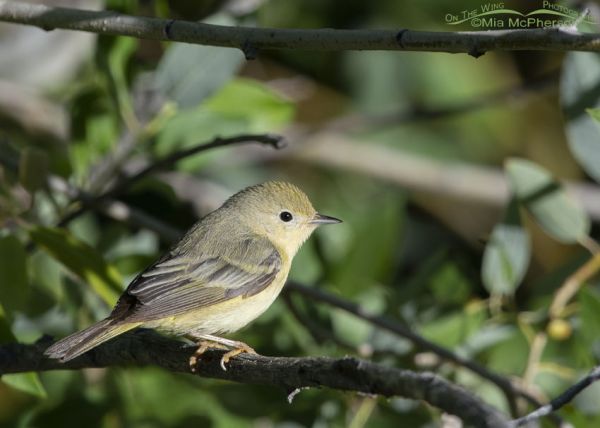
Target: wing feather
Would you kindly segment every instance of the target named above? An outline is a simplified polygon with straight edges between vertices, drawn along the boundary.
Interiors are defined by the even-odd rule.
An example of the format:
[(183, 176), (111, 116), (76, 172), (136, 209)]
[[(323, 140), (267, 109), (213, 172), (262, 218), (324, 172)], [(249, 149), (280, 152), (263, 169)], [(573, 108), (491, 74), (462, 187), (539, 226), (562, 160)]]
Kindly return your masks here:
[[(194, 258), (187, 254), (169, 253), (140, 274), (129, 286), (126, 292), (127, 298), (120, 299), (130, 304), (133, 297), (136, 302), (127, 312), (127, 319), (131, 321), (147, 321), (175, 315), (191, 310), (216, 304), (240, 296), (245, 298), (261, 292), (274, 280), (282, 267), (282, 259), (276, 248), (265, 238), (245, 239), (239, 243), (239, 250), (227, 255), (201, 254)], [(113, 313), (120, 313), (124, 310), (117, 305)]]

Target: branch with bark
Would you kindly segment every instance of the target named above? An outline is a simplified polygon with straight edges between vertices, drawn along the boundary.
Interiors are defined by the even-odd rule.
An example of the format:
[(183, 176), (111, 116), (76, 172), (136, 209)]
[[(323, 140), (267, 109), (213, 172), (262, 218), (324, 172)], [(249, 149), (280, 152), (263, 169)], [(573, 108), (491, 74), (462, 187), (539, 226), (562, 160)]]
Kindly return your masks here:
[[(529, 394), (513, 385), (508, 379), (488, 369), (474, 361), (460, 356), (448, 349), (429, 341), (410, 329), (390, 319), (369, 314), (358, 305), (313, 287), (308, 287), (301, 284), (291, 282), (286, 285), (286, 297), (291, 292), (297, 293), (314, 301), (321, 302), (348, 312), (371, 323), (376, 326), (411, 341), (416, 348), (432, 352), (441, 358), (471, 371), (498, 386), (504, 394), (513, 415), (517, 415), (517, 397), (521, 396), (535, 406), (542, 406), (539, 402)], [(79, 214), (90, 208), (97, 209), (120, 221), (137, 221), (141, 227), (148, 227), (160, 234), (168, 242), (174, 241), (181, 233), (168, 226), (162, 227), (159, 220), (149, 218), (145, 215), (140, 218), (136, 215), (121, 219), (119, 216), (111, 215), (113, 211), (123, 212), (113, 205), (117, 204), (128, 207), (121, 202), (110, 198), (125, 192), (138, 180), (154, 172), (168, 168), (180, 160), (194, 155), (202, 151), (228, 145), (256, 141), (278, 148), (282, 147), (282, 138), (277, 136), (260, 135), (244, 135), (223, 139), (218, 138), (211, 142), (197, 145), (183, 151), (174, 153), (147, 166), (139, 171), (114, 184), (112, 188), (102, 194), (94, 196), (85, 195), (84, 199), (86, 203), (75, 213)], [(81, 191), (71, 188), (66, 193), (76, 200), (81, 198)]]
[(498, 386), (504, 394), (511, 409), (516, 413), (516, 396), (522, 394), (530, 398), (527, 394), (516, 389), (507, 378), (495, 373), (467, 358), (460, 356), (448, 349), (429, 341), (407, 327), (381, 316), (370, 314), (358, 305), (316, 288), (302, 285), (295, 282), (287, 282), (285, 292), (294, 292), (302, 295), (312, 300), (326, 304), (352, 314), (376, 326), (408, 340), (419, 349), (431, 352), (443, 359), (465, 368)]
[[(443, 359), (465, 368), (498, 386), (505, 395), (512, 414), (517, 415), (516, 399), (521, 396), (538, 409), (534, 412), (505, 426), (520, 426), (540, 417), (548, 416), (559, 426), (564, 426), (561, 420), (554, 412), (571, 400), (599, 377), (597, 370), (546, 405), (541, 405), (532, 395), (511, 383), (509, 379), (492, 371), (473, 360), (462, 357), (450, 350), (427, 340), (409, 328), (389, 318), (371, 314), (358, 305), (317, 288), (291, 282), (286, 285), (284, 297), (288, 299), (290, 292), (341, 309), (394, 334), (409, 340), (419, 349), (431, 352)], [(254, 373), (245, 377), (231, 377), (231, 373), (220, 372), (204, 367), (199, 371), (200, 375), (248, 383), (265, 383), (286, 388), (292, 398), (301, 388), (316, 386), (327, 386), (332, 388), (384, 395), (400, 395), (410, 398), (422, 399), (449, 413), (455, 414), (467, 421), (462, 414), (445, 407), (445, 399), (440, 403), (425, 398), (437, 394), (437, 380), (431, 384), (432, 391), (419, 392), (417, 396), (397, 392), (385, 393), (386, 389), (369, 389), (356, 383), (346, 384), (331, 383), (327, 373), (315, 377), (303, 378), (299, 381), (287, 371), (291, 367), (308, 367), (318, 373), (335, 366), (336, 361), (352, 362), (359, 369), (368, 365), (377, 367), (377, 374), (381, 366), (352, 358), (340, 360), (325, 358), (306, 358), (302, 359), (255, 357), (268, 366), (282, 364), (285, 368), (277, 372), (285, 378), (267, 382), (263, 380), (277, 375), (266, 373)], [(180, 160), (205, 150), (232, 144), (257, 141), (280, 149), (282, 142), (280, 136), (260, 135), (243, 135), (226, 139), (216, 139), (209, 143), (201, 144), (158, 160), (121, 181), (105, 193), (96, 196), (86, 195), (90, 200), (82, 209), (97, 209), (120, 221), (132, 221), (157, 232), (167, 241), (173, 241), (180, 232), (168, 226), (162, 227), (160, 220), (132, 211), (130, 216), (113, 215), (126, 209), (127, 205), (108, 197), (124, 192), (139, 179), (159, 170), (167, 168)], [(185, 356), (191, 352), (191, 348), (184, 352), (184, 356), (176, 363), (170, 359), (166, 361), (158, 354), (149, 353), (132, 357), (128, 346), (121, 349), (125, 356), (116, 358), (111, 356), (104, 365), (95, 365), (102, 361), (103, 347), (64, 366), (45, 358), (40, 354), (36, 357), (23, 357), (23, 352), (31, 352), (31, 347), (40, 345), (15, 345), (0, 346), (0, 373), (33, 370), (50, 370), (60, 368), (106, 367), (113, 365), (157, 365), (171, 371), (189, 370)], [(150, 332), (142, 332), (135, 336), (126, 335), (117, 341), (126, 340), (138, 342), (144, 337), (150, 337), (153, 347), (165, 343), (170, 346), (171, 341)], [(81, 191), (69, 187), (58, 189), (55, 182), (51, 187), (68, 194), (73, 199), (81, 198)], [(426, 384), (422, 374), (388, 368), (391, 377), (398, 376), (395, 372), (403, 373), (411, 379), (416, 376)], [(453, 394), (455, 390), (460, 394), (470, 394), (444, 380), (448, 387), (443, 394)], [(205, 359), (219, 369), (220, 353), (216, 352)], [(243, 356), (242, 360), (255, 360), (254, 356)], [(315, 380), (315, 384), (304, 384), (307, 379)], [(256, 369), (260, 371), (264, 367), (257, 364)], [(291, 382), (284, 376), (292, 376)], [(470, 396), (478, 402), (478, 397)], [(425, 384), (420, 384), (426, 390)]]
[(62, 8), (8, 1), (0, 1), (0, 21), (36, 26), (45, 30), (64, 29), (90, 32), (100, 34), (129, 36), (144, 39), (181, 42), (241, 49), (248, 59), (254, 59), (259, 50), (272, 49), (291, 49), (321, 51), (362, 50), (429, 51), (434, 52), (465, 53), (477, 58), (488, 51), (500, 50), (505, 51), (536, 50), (567, 51), (600, 51), (600, 34), (579, 32), (573, 27), (562, 27), (461, 32), (439, 32), (402, 29), (382, 30), (293, 29), (230, 27), (178, 20), (131, 16), (109, 11), (96, 11)]
[[(299, 389), (314, 387), (325, 387), (388, 397), (397, 396), (424, 401), (446, 412), (457, 416), (469, 425), (491, 428), (509, 428), (509, 422), (500, 412), (463, 389), (432, 373), (420, 373), (389, 367), (350, 357), (338, 359), (323, 357), (290, 358), (286, 357), (271, 357), (256, 355), (242, 355), (231, 360), (224, 372), (220, 366), (221, 351), (207, 351), (197, 365), (196, 374), (203, 377), (220, 379), (250, 384), (262, 384), (281, 388), (292, 398)], [(53, 342), (42, 340), (32, 345), (12, 344), (0, 346), (0, 374), (67, 369), (66, 370), (120, 366), (157, 366), (170, 371), (190, 374), (189, 358), (197, 348), (146, 330), (140, 330), (118, 337), (67, 363), (61, 363), (43, 356), (43, 351)]]

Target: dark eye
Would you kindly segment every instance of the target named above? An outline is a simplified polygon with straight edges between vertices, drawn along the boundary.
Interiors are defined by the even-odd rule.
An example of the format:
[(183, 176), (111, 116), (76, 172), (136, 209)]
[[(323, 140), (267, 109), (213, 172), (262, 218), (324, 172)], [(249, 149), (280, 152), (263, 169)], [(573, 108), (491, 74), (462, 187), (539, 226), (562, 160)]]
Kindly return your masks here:
[(286, 211), (282, 211), (279, 216), (282, 221), (284, 222), (288, 222), (292, 220), (293, 218), (292, 214), (290, 212)]

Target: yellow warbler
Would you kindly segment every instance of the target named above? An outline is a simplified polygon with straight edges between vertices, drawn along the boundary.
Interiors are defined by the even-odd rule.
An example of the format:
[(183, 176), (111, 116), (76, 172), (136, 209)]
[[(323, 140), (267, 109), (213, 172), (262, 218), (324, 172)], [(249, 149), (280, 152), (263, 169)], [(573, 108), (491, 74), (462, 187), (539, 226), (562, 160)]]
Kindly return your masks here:
[(66, 361), (76, 357), (114, 337), (139, 326), (156, 329), (169, 334), (191, 338), (199, 342), (198, 352), (189, 360), (193, 370), (198, 356), (207, 349), (213, 347), (229, 349), (220, 362), (223, 369), (231, 357), (243, 352), (254, 352), (247, 344), (217, 336), (241, 329), (265, 311), (281, 291), (287, 278), (293, 257), (303, 243), (319, 225), (336, 223), (340, 220), (317, 213), (306, 195), (294, 185), (283, 182), (267, 182), (244, 189), (232, 196), (220, 207), (195, 224), (171, 250), (135, 278), (125, 291), (108, 317), (84, 330), (58, 341), (45, 351), (46, 356)]

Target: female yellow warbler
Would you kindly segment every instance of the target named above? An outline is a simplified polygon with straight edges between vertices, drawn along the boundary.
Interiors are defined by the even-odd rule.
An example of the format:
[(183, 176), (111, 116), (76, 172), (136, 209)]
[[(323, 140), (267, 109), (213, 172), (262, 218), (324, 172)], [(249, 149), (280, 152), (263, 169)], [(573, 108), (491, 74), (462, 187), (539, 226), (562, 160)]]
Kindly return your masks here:
[(267, 182), (247, 188), (232, 196), (220, 207), (195, 224), (169, 252), (135, 278), (125, 291), (108, 317), (86, 329), (60, 340), (45, 351), (46, 356), (67, 361), (80, 355), (106, 341), (129, 330), (141, 326), (180, 336), (185, 336), (199, 341), (198, 352), (189, 360), (193, 370), (198, 356), (208, 348), (214, 347), (229, 349), (220, 362), (223, 369), (230, 358), (240, 353), (254, 351), (246, 344), (216, 336), (240, 329), (264, 312), (279, 294), (288, 276), (292, 259), (302, 244), (320, 224), (338, 223), (340, 220), (317, 213), (306, 195), (294, 185), (282, 182)]

